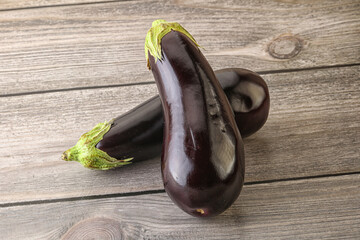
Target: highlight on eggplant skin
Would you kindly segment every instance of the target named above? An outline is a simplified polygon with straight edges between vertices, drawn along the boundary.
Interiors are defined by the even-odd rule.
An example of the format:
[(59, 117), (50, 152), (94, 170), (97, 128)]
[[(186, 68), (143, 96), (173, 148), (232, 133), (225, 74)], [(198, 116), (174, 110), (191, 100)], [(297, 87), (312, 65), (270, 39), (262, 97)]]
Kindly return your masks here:
[(215, 72), (216, 76), (220, 83), (229, 101), (235, 116), (235, 120), (242, 137), (247, 137), (258, 131), (265, 123), (268, 117), (270, 106), (270, 97), (268, 87), (266, 83), (262, 77), (256, 73), (246, 69), (236, 68), (229, 68), (227, 69), (223, 69)]
[(156, 20), (146, 36), (145, 49), (149, 52), (147, 60), (154, 76), (162, 103), (164, 114), (165, 123), (161, 162), (161, 170), (165, 190), (174, 203), (188, 214), (198, 217), (206, 217), (215, 216), (226, 210), (238, 198), (244, 182), (245, 166), (244, 148), (241, 136), (237, 127), (231, 107), (222, 88), (209, 64), (199, 49), (194, 39), (177, 23), (168, 23), (163, 20)]

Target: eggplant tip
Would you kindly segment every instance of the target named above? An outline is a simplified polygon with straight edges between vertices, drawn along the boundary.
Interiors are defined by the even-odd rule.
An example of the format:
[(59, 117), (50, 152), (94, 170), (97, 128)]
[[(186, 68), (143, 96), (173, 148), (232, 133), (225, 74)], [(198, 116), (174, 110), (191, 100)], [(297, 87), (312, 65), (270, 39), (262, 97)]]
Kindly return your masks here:
[(196, 212), (200, 213), (202, 215), (206, 212), (202, 209), (196, 209)]
[(67, 152), (64, 152), (61, 157), (61, 159), (65, 161), (69, 161), (68, 155)]

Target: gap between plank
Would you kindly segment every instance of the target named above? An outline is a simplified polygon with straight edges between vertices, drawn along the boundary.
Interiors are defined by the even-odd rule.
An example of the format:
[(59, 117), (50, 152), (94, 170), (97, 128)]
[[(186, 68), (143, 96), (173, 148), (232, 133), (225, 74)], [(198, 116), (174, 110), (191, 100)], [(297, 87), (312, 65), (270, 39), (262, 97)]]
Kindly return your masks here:
[[(78, 197), (61, 198), (57, 199), (41, 200), (28, 201), (20, 202), (8, 203), (0, 204), (0, 208), (33, 205), (44, 204), (48, 203), (69, 202), (83, 200), (106, 199), (111, 198), (115, 198), (133, 196), (145, 195), (154, 194), (165, 193), (165, 189), (157, 189), (155, 190), (151, 190), (134, 192), (122, 193), (107, 194), (101, 195), (94, 195)], [(256, 185), (274, 183), (279, 182), (292, 181), (296, 181), (308, 179), (315, 179), (331, 177), (345, 176), (354, 175), (360, 174), (360, 172), (351, 172), (349, 173), (344, 173), (330, 174), (310, 176), (273, 180), (257, 181), (244, 183), (245, 186), (250, 185)]]
[(42, 94), (46, 93), (63, 92), (72, 91), (83, 90), (96, 89), (111, 88), (122, 87), (131, 86), (142, 85), (155, 84), (155, 82), (149, 82), (151, 81), (147, 82), (143, 82), (131, 83), (122, 84), (106, 85), (102, 85), (86, 87), (79, 87), (60, 89), (44, 90), (40, 91), (24, 92), (15, 93), (11, 94), (4, 94), (0, 95), (0, 99), (2, 97), (10, 97), (27, 95)]
[[(13, 97), (26, 95), (41, 94), (59, 92), (74, 91), (81, 90), (96, 89), (109, 88), (124, 87), (129, 86), (142, 85), (155, 84), (155, 82), (153, 81), (149, 81), (147, 82), (140, 82), (134, 83), (120, 84), (106, 85), (102, 85), (86, 87), (81, 87), (67, 88), (61, 89), (43, 90), (39, 91), (23, 92), (7, 94), (0, 94), (0, 98), (5, 97)], [(294, 69), (271, 70), (265, 71), (257, 71), (258, 75), (263, 75), (281, 73), (297, 72), (304, 71), (327, 69), (337, 68), (348, 67), (360, 66), (360, 63), (354, 63), (352, 64), (343, 64), (327, 66), (321, 66), (304, 68)]]
[(342, 64), (327, 66), (320, 66), (303, 68), (293, 69), (288, 69), (274, 70), (264, 71), (260, 71), (256, 72), (260, 75), (263, 75), (281, 73), (298, 72), (305, 71), (318, 70), (336, 68), (348, 67), (359, 66), (360, 64), (360, 63), (354, 63), (350, 64)]
[(133, 1), (135, 0), (103, 0), (105, 1), (90, 2), (74, 3), (62, 4), (46, 5), (38, 6), (20, 7), (16, 8), (0, 9), (0, 12), (11, 11), (26, 10), (37, 9), (55, 7), (59, 7), (76, 6), (87, 5), (102, 4), (120, 2), (124, 2)]

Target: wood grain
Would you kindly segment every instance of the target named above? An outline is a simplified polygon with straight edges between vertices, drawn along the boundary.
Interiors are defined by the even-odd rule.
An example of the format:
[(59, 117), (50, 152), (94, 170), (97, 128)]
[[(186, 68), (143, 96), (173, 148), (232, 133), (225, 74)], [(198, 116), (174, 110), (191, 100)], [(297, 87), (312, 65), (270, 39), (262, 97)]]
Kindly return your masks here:
[(294, 239), (356, 239), (360, 238), (360, 205), (360, 174), (344, 176), (270, 183), (245, 186), (238, 200), (223, 214), (211, 219), (199, 219), (189, 216), (174, 205), (165, 193), (102, 199), (73, 201), (0, 208), (0, 235), (5, 239), (143, 239)]
[(16, 11), (28, 8), (50, 7), (62, 6), (65, 5), (86, 4), (96, 3), (103, 2), (108, 2), (125, 1), (123, 0), (71, 0), (0, 0), (0, 11), (7, 11), (11, 10), (12, 11), (16, 10)]
[[(0, 98), (0, 163), (0, 203), (9, 203), (21, 201), (27, 201), (142, 191), (162, 188), (159, 163), (159, 158), (121, 168), (113, 171), (97, 171), (85, 169), (78, 163), (60, 161), (61, 153), (75, 143), (82, 133), (91, 129), (96, 123), (111, 119), (153, 96), (156, 92), (155, 84), (57, 92)], [(360, 66), (262, 75), (269, 85), (271, 100), (271, 108), (268, 121), (258, 133), (245, 140), (246, 158), (246, 182), (260, 181), (352, 172), (360, 171), (360, 115), (360, 84), (358, 77)]]
[(189, 30), (204, 48), (204, 53), (214, 69), (229, 67), (242, 67), (257, 71), (306, 68), (323, 66), (360, 63), (360, 2), (355, 0), (339, 1), (231, 1), (162, 1), (131, 1), (45, 8), (39, 8), (0, 12), (0, 95), (58, 89), (133, 83), (154, 81), (146, 68), (143, 49), (145, 35), (152, 21), (157, 18), (163, 18), (172, 21), (179, 21)]

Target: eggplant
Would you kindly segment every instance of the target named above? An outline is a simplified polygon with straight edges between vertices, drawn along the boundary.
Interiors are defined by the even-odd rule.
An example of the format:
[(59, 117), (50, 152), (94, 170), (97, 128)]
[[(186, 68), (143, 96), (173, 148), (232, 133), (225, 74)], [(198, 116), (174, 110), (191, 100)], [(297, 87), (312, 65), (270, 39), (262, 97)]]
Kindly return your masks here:
[[(100, 123), (92, 130), (81, 137), (77, 145), (63, 153), (62, 158), (67, 161), (78, 161), (88, 168), (105, 170), (153, 158), (160, 155), (162, 146), (164, 122), (161, 101), (158, 95), (157, 95), (120, 116), (119, 116), (108, 122)], [(268, 88), (266, 82), (256, 73), (246, 69), (236, 68), (226, 68), (214, 72), (221, 85), (232, 107), (237, 125), (242, 137), (247, 137), (258, 131), (262, 127), (266, 121), (269, 113), (270, 100)]]
[(148, 32), (145, 42), (145, 50), (148, 66), (152, 70), (162, 103), (165, 122), (161, 161), (161, 172), (165, 190), (172, 201), (188, 214), (198, 217), (208, 217), (218, 215), (227, 209), (238, 198), (244, 182), (245, 166), (244, 146), (229, 102), (209, 63), (201, 52), (194, 38), (178, 23), (170, 23), (163, 20), (156, 20)]
[[(162, 146), (164, 122), (160, 96), (155, 96), (131, 110), (115, 118), (108, 122), (99, 123), (90, 131), (82, 135), (77, 144), (63, 153), (62, 159), (68, 161), (77, 161), (87, 168), (105, 170), (149, 159), (160, 156)], [(255, 133), (263, 126), (267, 119), (270, 105), (270, 100), (268, 88), (266, 82), (256, 73), (246, 69), (236, 68), (228, 68), (216, 71), (215, 72), (216, 77), (219, 81), (232, 107), (237, 125), (242, 137), (247, 137)]]

